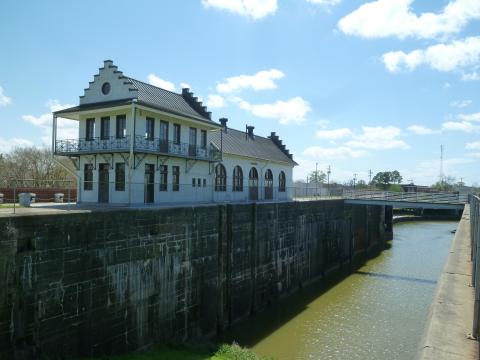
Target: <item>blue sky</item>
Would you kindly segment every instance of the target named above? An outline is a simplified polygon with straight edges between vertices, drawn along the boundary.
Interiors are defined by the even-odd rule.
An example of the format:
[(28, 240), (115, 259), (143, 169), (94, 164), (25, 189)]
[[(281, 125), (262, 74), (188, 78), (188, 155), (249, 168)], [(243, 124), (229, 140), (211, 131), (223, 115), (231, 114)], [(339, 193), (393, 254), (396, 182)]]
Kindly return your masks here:
[[(331, 165), (333, 181), (348, 181), (356, 173), (358, 178), (368, 180), (368, 171), (399, 170), (404, 178), (422, 184), (431, 184), (439, 179), (440, 144), (445, 146), (444, 173), (470, 184), (479, 183), (480, 139), (480, 0), (425, 1), (415, 0), (217, 0), (157, 1), (33, 1), (4, 0), (0, 6), (0, 123), (0, 153), (19, 145), (50, 145), (50, 111), (78, 103), (78, 99), (105, 59), (112, 59), (126, 75), (180, 92), (186, 84), (207, 104), (215, 119), (229, 117), (229, 126), (239, 129), (254, 124), (256, 133), (264, 136), (276, 131), (300, 164), (294, 171), (294, 178), (302, 179), (317, 166), (322, 170)], [(60, 133), (66, 137), (74, 136), (73, 122), (63, 122)]]

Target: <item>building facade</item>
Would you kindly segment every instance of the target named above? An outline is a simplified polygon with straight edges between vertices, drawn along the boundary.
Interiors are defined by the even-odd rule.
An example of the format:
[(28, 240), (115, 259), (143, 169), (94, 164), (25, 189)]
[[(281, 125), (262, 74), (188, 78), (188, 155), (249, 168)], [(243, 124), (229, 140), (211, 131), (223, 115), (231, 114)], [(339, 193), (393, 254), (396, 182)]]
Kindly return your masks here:
[[(250, 126), (245, 132), (227, 128), (227, 118), (218, 123), (211, 120), (211, 114), (188, 89), (183, 89), (181, 94), (168, 91), (126, 76), (108, 59), (85, 91), (77, 106), (53, 113), (52, 151), (56, 156), (68, 156), (75, 166), (78, 182), (78, 201), (85, 203), (107, 203), (118, 204), (252, 201), (291, 200), (292, 170), (296, 164), (276, 134), (272, 132), (269, 137), (256, 136)], [(79, 136), (74, 139), (57, 139), (58, 117), (78, 122)]]

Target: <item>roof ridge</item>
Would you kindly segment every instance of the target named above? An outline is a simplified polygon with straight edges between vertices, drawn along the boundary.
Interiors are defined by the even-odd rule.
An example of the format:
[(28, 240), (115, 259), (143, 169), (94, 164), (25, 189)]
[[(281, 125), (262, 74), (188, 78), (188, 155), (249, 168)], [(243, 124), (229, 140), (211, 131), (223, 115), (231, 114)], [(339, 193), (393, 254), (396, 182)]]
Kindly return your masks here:
[[(245, 134), (245, 131), (240, 130), (229, 127), (228, 128), (226, 133), (228, 134), (228, 132), (233, 130), (234, 131)], [(269, 137), (259, 135), (255, 134), (254, 133), (254, 137), (257, 138), (263, 138), (261, 139), (269, 140), (273, 142)]]
[(182, 97), (182, 94), (159, 87), (143, 81), (127, 76), (124, 76), (124, 78), (136, 81), (137, 82), (141, 83), (148, 86), (154, 87), (154, 88), (162, 90), (179, 96)]

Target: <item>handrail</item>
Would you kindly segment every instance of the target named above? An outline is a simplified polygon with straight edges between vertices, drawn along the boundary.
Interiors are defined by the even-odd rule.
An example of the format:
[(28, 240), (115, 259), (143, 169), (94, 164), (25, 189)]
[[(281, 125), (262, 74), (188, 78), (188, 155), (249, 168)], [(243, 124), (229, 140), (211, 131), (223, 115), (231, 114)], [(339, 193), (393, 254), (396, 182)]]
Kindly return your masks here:
[[(134, 151), (151, 152), (157, 154), (161, 154), (214, 161), (221, 159), (221, 152), (213, 146), (203, 147), (196, 145), (165, 140), (158, 138), (148, 138), (137, 134), (134, 139)], [(102, 152), (129, 151), (130, 147), (130, 136), (129, 135), (119, 138), (112, 136), (104, 138), (99, 137), (91, 138), (68, 139), (64, 140), (57, 140), (55, 144), (55, 154), (63, 155)]]
[(417, 193), (409, 192), (401, 192), (379, 191), (346, 190), (344, 190), (343, 195), (344, 199), (349, 199), (390, 201), (406, 202), (427, 203), (465, 204), (468, 202), (468, 194), (449, 193), (435, 192), (436, 193), (416, 192)]

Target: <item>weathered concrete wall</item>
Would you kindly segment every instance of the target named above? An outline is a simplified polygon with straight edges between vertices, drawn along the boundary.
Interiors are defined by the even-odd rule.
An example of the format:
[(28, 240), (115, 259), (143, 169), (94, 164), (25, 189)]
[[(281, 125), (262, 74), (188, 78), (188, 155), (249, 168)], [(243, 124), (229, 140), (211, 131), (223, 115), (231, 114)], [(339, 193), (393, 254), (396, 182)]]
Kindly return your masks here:
[(154, 342), (189, 339), (213, 335), (234, 322), (258, 311), (280, 296), (293, 291), (303, 284), (339, 268), (349, 269), (354, 257), (381, 247), (385, 237), (385, 207), (344, 205), (341, 200), (297, 203), (228, 205), (167, 209), (129, 210), (76, 214), (0, 218), (0, 355), (0, 359), (21, 359), (36, 358), (42, 353), (56, 356), (73, 355), (95, 355), (141, 348)]

